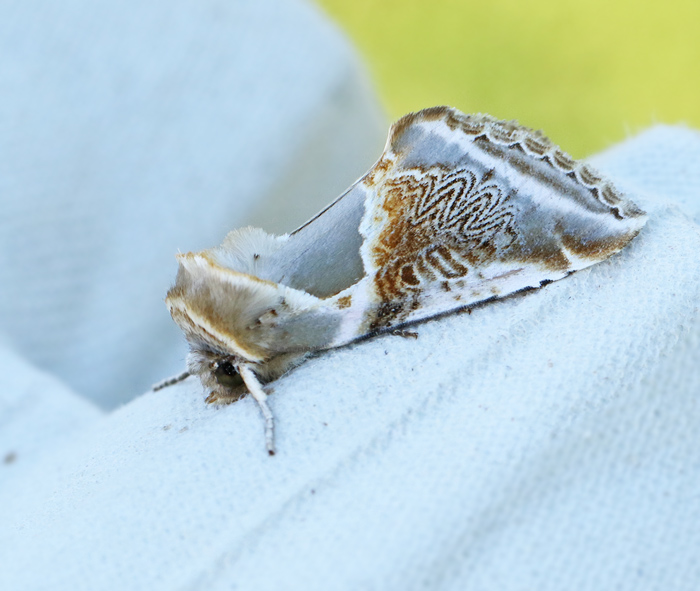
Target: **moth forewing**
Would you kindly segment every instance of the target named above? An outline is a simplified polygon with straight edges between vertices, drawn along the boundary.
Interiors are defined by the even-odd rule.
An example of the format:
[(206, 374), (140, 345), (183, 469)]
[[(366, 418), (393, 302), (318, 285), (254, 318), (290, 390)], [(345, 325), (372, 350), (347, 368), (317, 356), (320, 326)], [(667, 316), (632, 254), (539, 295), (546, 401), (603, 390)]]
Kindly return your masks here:
[(172, 315), (185, 334), (191, 348), (187, 367), (210, 392), (209, 401), (228, 401), (245, 389), (255, 397), (265, 418), (268, 451), (274, 450), (272, 418), (262, 384), (276, 379), (314, 352), (343, 345), (357, 339), (547, 283), (603, 260), (622, 249), (644, 226), (646, 215), (587, 164), (572, 159), (539, 132), (485, 115), (467, 115), (447, 107), (436, 107), (405, 116), (392, 126), (385, 151), (372, 169), (319, 215), (290, 235), (272, 236), (258, 229), (246, 228), (229, 233), (222, 246), (195, 254), (180, 255), (178, 277), (166, 300)]

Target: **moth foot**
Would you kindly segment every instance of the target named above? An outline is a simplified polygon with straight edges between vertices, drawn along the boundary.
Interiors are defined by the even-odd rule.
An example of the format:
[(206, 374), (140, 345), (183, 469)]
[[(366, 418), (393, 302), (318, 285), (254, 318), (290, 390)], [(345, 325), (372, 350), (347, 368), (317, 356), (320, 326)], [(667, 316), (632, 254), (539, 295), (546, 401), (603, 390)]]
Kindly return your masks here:
[(242, 397), (238, 394), (223, 394), (215, 392), (211, 392), (205, 399), (205, 403), (210, 404), (226, 405), (233, 403), (237, 401)]
[(399, 329), (395, 329), (390, 333), (395, 336), (399, 336), (405, 338), (410, 338), (417, 339), (419, 335), (417, 332)]

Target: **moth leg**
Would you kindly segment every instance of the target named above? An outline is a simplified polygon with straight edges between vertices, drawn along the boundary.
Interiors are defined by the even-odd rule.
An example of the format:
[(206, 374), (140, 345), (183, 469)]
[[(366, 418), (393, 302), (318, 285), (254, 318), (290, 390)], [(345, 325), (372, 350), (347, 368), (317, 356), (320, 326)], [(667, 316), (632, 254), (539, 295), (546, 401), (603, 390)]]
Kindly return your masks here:
[(246, 394), (243, 392), (229, 393), (223, 394), (217, 391), (212, 391), (205, 400), (205, 403), (209, 404), (213, 404), (226, 405), (236, 402), (242, 398)]
[(390, 332), (394, 336), (399, 336), (405, 338), (411, 338), (416, 339), (420, 336), (417, 332), (401, 329), (396, 329)]
[(240, 375), (249, 391), (258, 404), (265, 420), (265, 433), (266, 445), (269, 455), (275, 455), (274, 440), (274, 423), (273, 416), (267, 402), (267, 396), (253, 370), (248, 365), (240, 365), (238, 368)]
[(152, 386), (152, 391), (157, 391), (175, 384), (185, 380), (191, 375), (189, 371), (186, 371), (178, 375), (170, 378), (169, 378), (157, 383)]

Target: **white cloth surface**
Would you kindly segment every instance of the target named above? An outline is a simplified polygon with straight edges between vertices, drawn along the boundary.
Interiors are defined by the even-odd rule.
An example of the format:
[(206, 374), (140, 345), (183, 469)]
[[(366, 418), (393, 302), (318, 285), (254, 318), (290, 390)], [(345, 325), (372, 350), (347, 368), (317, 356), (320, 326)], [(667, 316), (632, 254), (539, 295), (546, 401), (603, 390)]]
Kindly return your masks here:
[[(695, 590), (700, 584), (700, 455), (697, 448), (700, 425), (700, 229), (692, 218), (700, 201), (700, 145), (697, 131), (659, 126), (594, 159), (613, 178), (641, 189), (630, 196), (650, 214), (646, 227), (630, 245), (612, 259), (533, 292), (418, 326), (419, 340), (386, 336), (320, 355), (279, 380), (269, 401), (277, 420), (277, 457), (266, 456), (260, 414), (250, 397), (222, 409), (205, 405), (197, 380), (145, 394), (65, 440), (0, 487), (2, 574), (7, 589), (290, 590), (368, 589), (513, 590)], [(690, 164), (683, 174), (674, 174), (679, 158)]]
[(217, 245), (231, 228), (253, 223), (278, 232), (293, 230), (366, 171), (386, 140), (386, 121), (351, 47), (315, 6), (298, 0), (109, 0), (11, 1), (0, 4), (0, 269), (0, 332), (26, 360), (58, 377), (79, 394), (108, 410), (130, 399), (163, 377), (180, 371), (187, 348), (162, 302), (177, 270), (174, 253)]
[(77, 431), (94, 423), (103, 415), (94, 405), (76, 394), (54, 377), (30, 365), (6, 344), (0, 342), (0, 459), (5, 464), (0, 470), (0, 489), (9, 480), (19, 479), (22, 471), (36, 462), (40, 456), (74, 436)]

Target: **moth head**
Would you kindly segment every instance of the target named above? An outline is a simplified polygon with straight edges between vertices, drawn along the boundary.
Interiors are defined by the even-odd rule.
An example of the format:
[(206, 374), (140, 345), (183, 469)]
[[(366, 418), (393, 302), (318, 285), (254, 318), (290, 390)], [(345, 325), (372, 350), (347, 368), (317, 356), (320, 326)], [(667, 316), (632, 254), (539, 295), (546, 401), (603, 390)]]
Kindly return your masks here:
[(244, 384), (235, 361), (227, 358), (223, 358), (213, 363), (211, 372), (218, 385), (224, 388), (230, 389), (242, 387)]
[(245, 385), (239, 371), (239, 366), (244, 360), (238, 356), (212, 351), (205, 348), (193, 347), (187, 358), (187, 365), (190, 375), (197, 375), (212, 401), (233, 401), (245, 395), (246, 391)]

